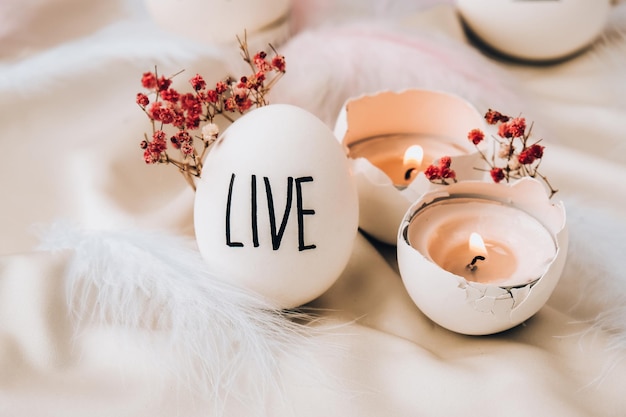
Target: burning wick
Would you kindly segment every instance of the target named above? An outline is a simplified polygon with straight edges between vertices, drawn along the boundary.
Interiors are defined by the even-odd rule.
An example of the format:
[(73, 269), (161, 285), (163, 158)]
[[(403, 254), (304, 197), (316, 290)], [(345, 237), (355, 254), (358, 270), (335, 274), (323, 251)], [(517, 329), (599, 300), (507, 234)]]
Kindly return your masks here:
[(415, 171), (417, 171), (422, 162), (424, 154), (422, 146), (417, 145), (413, 145), (406, 149), (403, 158), (403, 166), (412, 166), (405, 171), (404, 179), (408, 181), (411, 179)]
[(474, 257), (470, 263), (466, 265), (466, 269), (471, 270), (469, 271), (474, 272), (477, 268), (476, 262), (479, 260), (484, 261), (486, 258), (484, 256), (478, 255)]

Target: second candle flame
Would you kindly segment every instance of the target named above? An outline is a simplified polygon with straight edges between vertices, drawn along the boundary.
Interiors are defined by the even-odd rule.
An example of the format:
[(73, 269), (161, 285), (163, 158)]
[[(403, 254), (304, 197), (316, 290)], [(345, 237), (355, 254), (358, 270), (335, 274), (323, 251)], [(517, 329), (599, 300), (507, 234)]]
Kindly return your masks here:
[(418, 145), (413, 145), (407, 148), (404, 154), (403, 162), (405, 166), (420, 166), (422, 162), (424, 154), (423, 148)]
[(480, 255), (485, 256), (487, 255), (487, 250), (484, 242), (480, 234), (474, 232), (470, 234), (469, 243), (469, 248), (472, 253), (476, 255)]

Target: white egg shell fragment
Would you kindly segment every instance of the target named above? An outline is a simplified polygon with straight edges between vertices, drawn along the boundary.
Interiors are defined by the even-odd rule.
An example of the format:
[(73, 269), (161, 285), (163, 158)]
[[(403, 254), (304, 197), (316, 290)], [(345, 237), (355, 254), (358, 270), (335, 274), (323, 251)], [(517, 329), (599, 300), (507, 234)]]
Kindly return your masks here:
[(318, 297), (332, 285), (343, 271), (351, 254), (358, 227), (358, 199), (346, 156), (330, 129), (313, 115), (302, 109), (291, 105), (276, 104), (258, 108), (243, 116), (225, 130), (206, 157), (201, 178), (198, 182), (194, 210), (194, 221), (197, 244), (201, 253), (218, 277), (261, 294), (284, 308), (299, 306)]

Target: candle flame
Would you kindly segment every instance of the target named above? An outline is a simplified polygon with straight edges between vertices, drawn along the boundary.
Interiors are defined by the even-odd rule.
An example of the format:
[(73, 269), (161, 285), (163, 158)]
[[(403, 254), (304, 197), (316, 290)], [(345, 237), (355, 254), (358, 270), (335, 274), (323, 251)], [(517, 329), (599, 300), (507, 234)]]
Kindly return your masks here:
[(418, 145), (413, 145), (406, 149), (404, 155), (403, 162), (405, 166), (410, 165), (414, 165), (419, 166), (422, 162), (424, 154), (423, 148)]
[(469, 248), (472, 253), (479, 255), (486, 256), (487, 252), (485, 244), (480, 234), (473, 232), (475, 233), (471, 233), (469, 240)]

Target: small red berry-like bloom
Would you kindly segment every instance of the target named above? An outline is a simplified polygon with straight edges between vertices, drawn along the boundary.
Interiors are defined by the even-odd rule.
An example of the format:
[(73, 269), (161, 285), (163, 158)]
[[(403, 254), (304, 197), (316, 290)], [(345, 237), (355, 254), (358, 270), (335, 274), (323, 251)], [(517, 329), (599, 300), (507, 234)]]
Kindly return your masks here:
[(152, 153), (155, 154), (159, 155), (164, 151), (166, 150), (167, 146), (165, 140), (154, 140), (148, 144), (147, 150)]
[(267, 62), (266, 57), (267, 56), (265, 52), (261, 51), (254, 55), (253, 60), (254, 64), (257, 69), (258, 70), (263, 72), (272, 70), (271, 69), (271, 65)]
[(141, 93), (137, 93), (136, 100), (137, 104), (138, 104), (143, 107), (147, 106), (149, 103), (149, 99), (145, 94)]
[(451, 164), (451, 157), (447, 156), (444, 156), (439, 159), (439, 167), (443, 169), (444, 168), (449, 168)]
[(162, 92), (163, 91), (167, 90), (170, 86), (172, 82), (171, 80), (163, 76), (162, 76), (158, 78), (156, 83), (157, 85), (158, 90)]
[(531, 154), (537, 159), (539, 159), (543, 157), (543, 152), (545, 147), (541, 146), (537, 144), (532, 144), (528, 149)]
[(499, 122), (507, 122), (509, 119), (509, 117), (500, 113), (500, 112), (490, 109), (487, 112), (484, 117), (488, 124), (493, 125)]
[(538, 144), (534, 144), (527, 148), (526, 148), (519, 154), (518, 159), (519, 162), (526, 165), (531, 164), (536, 160), (542, 158), (543, 156), (544, 147)]
[(157, 101), (157, 102), (152, 103), (148, 111), (149, 116), (153, 119), (157, 121), (160, 121), (160, 114), (162, 107), (162, 103)]
[(286, 72), (286, 64), (284, 56), (280, 55), (276, 55), (272, 60), (271, 63), (272, 68), (277, 71), (282, 73)]
[(176, 90), (170, 88), (161, 92), (161, 98), (164, 100), (169, 102), (174, 103), (178, 102), (180, 95)]
[(146, 149), (143, 154), (144, 160), (146, 164), (152, 164), (157, 163), (160, 159), (160, 154), (151, 152), (149, 149)]
[(200, 119), (198, 115), (189, 115), (186, 119), (185, 123), (188, 128), (190, 129), (194, 129), (199, 127), (200, 123)]
[(221, 81), (220, 81), (216, 83), (216, 87), (215, 90), (217, 94), (221, 94), (228, 90), (228, 85), (225, 83)]
[(158, 141), (164, 141), (166, 137), (166, 135), (164, 131), (160, 130), (156, 130), (153, 134), (153, 140)]
[(456, 177), (456, 172), (453, 170), (447, 167), (444, 167), (440, 168), (440, 174), (441, 178), (446, 179), (455, 179)]
[(168, 108), (162, 108), (159, 112), (159, 119), (162, 123), (167, 124), (173, 123), (175, 119), (176, 115), (174, 111), (172, 109)]
[[(237, 110), (241, 113), (245, 112), (246, 111), (251, 108), (253, 103), (252, 102), (248, 97), (246, 97), (242, 99), (236, 99), (237, 106)], [(240, 96), (235, 96), (238, 97)]]
[(193, 154), (194, 150), (194, 148), (192, 144), (188, 142), (183, 142), (185, 143), (182, 143), (180, 148), (182, 153), (185, 155), (189, 155)]
[(157, 80), (155, 74), (151, 72), (145, 72), (142, 77), (141, 82), (142, 86), (145, 88), (149, 89), (153, 89), (155, 88), (157, 84)]
[(424, 171), (424, 173), (427, 179), (431, 181), (439, 179), (441, 179), (441, 175), (439, 167), (438, 167), (434, 165), (429, 165)]
[(525, 118), (513, 118), (507, 122), (503, 123), (499, 126), (498, 135), (504, 138), (512, 138), (525, 136), (524, 135), (526, 127), (526, 123)]
[(472, 129), (468, 134), (468, 139), (475, 145), (477, 145), (484, 140), (485, 136), (483, 132), (479, 129)]
[(441, 178), (445, 179), (449, 179), (451, 180), (456, 179), (456, 171), (452, 170), (454, 169), (447, 168), (443, 168), (439, 171), (441, 171)]
[(186, 131), (184, 130), (182, 130), (178, 132), (174, 136), (178, 142), (182, 144), (182, 143), (187, 142), (192, 142), (192, 138), (190, 134)]
[(190, 80), (193, 90), (198, 91), (203, 89), (206, 87), (206, 83), (202, 76), (198, 74), (197, 74), (192, 78)]
[(175, 112), (175, 116), (173, 122), (172, 120), (172, 125), (178, 128), (184, 128), (185, 120), (184, 114), (183, 114), (179, 112)]
[(146, 149), (148, 146), (148, 142), (145, 140), (144, 140), (140, 142), (140, 148), (142, 149)]
[(218, 93), (214, 90), (209, 90), (206, 92), (205, 99), (206, 101), (212, 103), (217, 103), (219, 97)]
[(191, 112), (195, 114), (201, 112), (201, 108), (202, 106), (198, 99), (193, 93), (187, 93), (180, 96), (180, 105), (183, 111)]
[(178, 149), (180, 149), (180, 143), (176, 137), (174, 136), (173, 135), (170, 139), (171, 145), (172, 143), (173, 148)]
[(501, 182), (505, 177), (504, 169), (497, 167), (490, 169), (490, 174), (494, 182), (497, 183)]
[(236, 107), (236, 105), (234, 97), (229, 97), (228, 99), (224, 99), (223, 105), (224, 103), (224, 109), (227, 111), (234, 112)]

